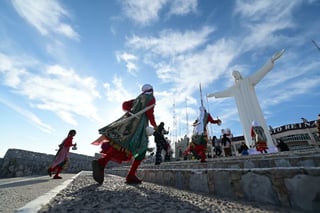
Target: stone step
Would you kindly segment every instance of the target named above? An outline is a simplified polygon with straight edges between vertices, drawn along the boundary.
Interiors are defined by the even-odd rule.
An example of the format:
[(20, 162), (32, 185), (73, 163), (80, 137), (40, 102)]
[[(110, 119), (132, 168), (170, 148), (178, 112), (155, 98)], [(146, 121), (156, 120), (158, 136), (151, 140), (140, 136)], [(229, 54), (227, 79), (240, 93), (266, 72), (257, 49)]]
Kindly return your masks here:
[(306, 151), (295, 151), (275, 153), (244, 156), (224, 157), (215, 158), (211, 158), (207, 159), (207, 163), (199, 163), (199, 160), (185, 160), (168, 162), (164, 162), (159, 165), (154, 165), (154, 163), (144, 164), (141, 165), (141, 168), (148, 169), (157, 169), (155, 168), (164, 169), (168, 169), (172, 168), (177, 169), (179, 168), (184, 169), (189, 169), (196, 168), (194, 169), (217, 168), (263, 168), (286, 167), (320, 167), (320, 153), (316, 150), (308, 150)]
[[(308, 212), (320, 212), (320, 168), (319, 164), (320, 158), (318, 151), (310, 151), (304, 152), (298, 151), (290, 152), (284, 153), (278, 153), (258, 155), (221, 158), (209, 159), (207, 163), (201, 163), (198, 161), (182, 161), (163, 163), (159, 166), (143, 163), (136, 174), (145, 181), (181, 189), (240, 200), (251, 201), (287, 207)], [(108, 173), (125, 177), (130, 166), (125, 166), (105, 170)]]

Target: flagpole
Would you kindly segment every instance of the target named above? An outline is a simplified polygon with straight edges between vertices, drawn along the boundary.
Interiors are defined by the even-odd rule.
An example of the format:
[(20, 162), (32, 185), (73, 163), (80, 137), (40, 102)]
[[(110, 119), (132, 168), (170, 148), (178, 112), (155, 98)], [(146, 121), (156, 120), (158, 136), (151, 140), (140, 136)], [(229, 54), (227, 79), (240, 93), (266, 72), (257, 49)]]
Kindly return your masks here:
[(203, 100), (202, 93), (201, 82), (199, 85), (200, 90), (200, 94), (201, 106), (201, 107), (205, 106), (203, 104)]
[(312, 41), (316, 48), (320, 51), (320, 48), (317, 43), (313, 40)]

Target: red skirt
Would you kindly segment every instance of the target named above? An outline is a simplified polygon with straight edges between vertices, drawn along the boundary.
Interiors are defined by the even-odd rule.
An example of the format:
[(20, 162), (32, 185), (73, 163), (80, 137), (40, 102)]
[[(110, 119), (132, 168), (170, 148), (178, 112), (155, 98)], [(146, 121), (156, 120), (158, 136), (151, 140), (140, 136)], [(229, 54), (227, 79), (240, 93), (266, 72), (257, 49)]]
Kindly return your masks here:
[(106, 142), (101, 145), (102, 150), (100, 153), (107, 155), (111, 158), (111, 160), (118, 163), (127, 162), (131, 160), (132, 156), (132, 154), (125, 149), (121, 147), (115, 146), (113, 145), (116, 145), (109, 142)]
[(127, 162), (131, 160), (132, 156), (131, 152), (117, 144), (112, 142), (107, 138), (103, 135), (98, 138), (98, 139), (91, 143), (91, 144), (96, 145), (101, 145), (101, 149), (102, 149), (100, 153), (101, 153), (104, 155), (108, 155), (111, 159), (113, 161), (119, 163), (123, 162)]
[(268, 149), (267, 144), (266, 142), (257, 142), (256, 145), (256, 150), (260, 152), (265, 150)]

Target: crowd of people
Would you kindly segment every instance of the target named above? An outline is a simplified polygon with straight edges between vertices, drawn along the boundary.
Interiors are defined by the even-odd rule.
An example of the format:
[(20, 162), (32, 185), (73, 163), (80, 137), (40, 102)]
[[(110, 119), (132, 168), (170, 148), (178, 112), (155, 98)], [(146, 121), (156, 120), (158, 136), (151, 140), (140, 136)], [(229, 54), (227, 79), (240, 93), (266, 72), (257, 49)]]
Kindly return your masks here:
[[(100, 135), (92, 144), (101, 146), (101, 157), (92, 161), (93, 178), (97, 183), (102, 184), (104, 180), (104, 170), (109, 161), (113, 161), (118, 163), (127, 162), (131, 162), (131, 166), (126, 177), (126, 184), (139, 184), (143, 181), (136, 176), (136, 172), (142, 162), (146, 157), (147, 152), (154, 151), (148, 147), (149, 140), (149, 136), (153, 135), (156, 144), (155, 165), (160, 165), (163, 161), (170, 161), (171, 153), (170, 141), (164, 136), (170, 132), (165, 129), (165, 123), (161, 121), (158, 126), (154, 115), (154, 108), (156, 100), (153, 94), (153, 87), (149, 84), (145, 84), (142, 88), (140, 93), (136, 98), (126, 101), (122, 104), (122, 108), (125, 112), (123, 116), (99, 130)], [(199, 115), (193, 124), (194, 129), (189, 145), (185, 151), (184, 156), (191, 154), (202, 163), (206, 163), (208, 143), (211, 142), (215, 158), (223, 155), (226, 157), (232, 156), (232, 142), (230, 134), (224, 133), (219, 140), (215, 135), (210, 140), (207, 128), (208, 123), (220, 125), (222, 121), (219, 119), (213, 119), (210, 113), (201, 105)], [(60, 145), (53, 162), (50, 166), (47, 171), (50, 177), (54, 174), (53, 179), (61, 179), (60, 173), (67, 165), (70, 148), (77, 149), (77, 144), (73, 142), (73, 138), (76, 134), (76, 130), (70, 130), (67, 136)], [(254, 120), (250, 132), (253, 142), (249, 147), (254, 148), (261, 153), (268, 153), (267, 139), (264, 133), (264, 129)], [(249, 148), (243, 141), (238, 149), (238, 153), (244, 156), (249, 154)], [(277, 145), (279, 151), (289, 151), (289, 147), (283, 140), (279, 139)], [(316, 122), (317, 130), (317, 134), (320, 135), (320, 113)], [(166, 154), (163, 158), (163, 152)]]

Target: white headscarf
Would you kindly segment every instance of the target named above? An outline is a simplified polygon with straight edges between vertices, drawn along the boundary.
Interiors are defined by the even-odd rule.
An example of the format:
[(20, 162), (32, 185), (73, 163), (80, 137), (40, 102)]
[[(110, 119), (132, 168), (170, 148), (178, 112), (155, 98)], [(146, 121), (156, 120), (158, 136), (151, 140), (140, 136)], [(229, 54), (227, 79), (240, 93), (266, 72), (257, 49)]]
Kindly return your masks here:
[(143, 93), (147, 94), (151, 94), (153, 92), (153, 88), (150, 84), (146, 84), (144, 85), (143, 85), (141, 89)]

